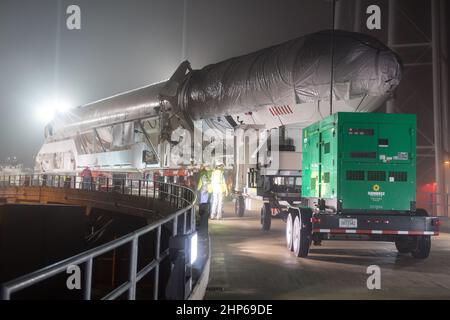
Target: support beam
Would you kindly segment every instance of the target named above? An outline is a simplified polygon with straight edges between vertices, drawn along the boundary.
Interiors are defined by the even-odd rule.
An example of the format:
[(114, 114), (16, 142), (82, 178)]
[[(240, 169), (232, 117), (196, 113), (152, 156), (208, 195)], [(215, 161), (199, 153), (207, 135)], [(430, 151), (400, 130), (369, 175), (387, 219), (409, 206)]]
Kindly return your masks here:
[(440, 22), (440, 0), (431, 0), (432, 38), (432, 50), (433, 88), (433, 101), (434, 123), (435, 166), (435, 172), (438, 197), (437, 198), (437, 214), (448, 216), (447, 210), (446, 206), (443, 206), (444, 201), (443, 192), (445, 192), (445, 178), (443, 168), (442, 145), (442, 105), (441, 96), (442, 92), (441, 87), (442, 84), (441, 79), (441, 67)]
[[(441, 57), (440, 55), (441, 63), (441, 81), (443, 90), (442, 91), (442, 115), (443, 149), (446, 153), (443, 160), (446, 161), (450, 160), (450, 115), (449, 92), (449, 70), (448, 41), (447, 4), (447, 0), (440, 0), (440, 13)], [(450, 192), (450, 166), (445, 164), (443, 169), (444, 179), (444, 193), (449, 194)], [(445, 203), (447, 216), (450, 216), (448, 203)], [(449, 202), (449, 196), (444, 197), (445, 202)]]
[(417, 146), (416, 149), (425, 149), (434, 150), (434, 146)]
[[(441, 53), (440, 57), (441, 65), (441, 82), (443, 90), (442, 91), (442, 119), (443, 141), (443, 148), (448, 155), (450, 152), (450, 115), (449, 92), (449, 83), (448, 40), (447, 6), (447, 0), (440, 0), (440, 33), (441, 47), (440, 49)], [(450, 182), (446, 179), (447, 185)], [(444, 160), (450, 160), (449, 158)]]
[[(388, 13), (388, 47), (392, 48), (395, 46), (396, 42), (395, 36), (396, 32), (396, 26), (395, 19), (397, 8), (397, 0), (390, 0), (389, 2)], [(386, 113), (395, 113), (395, 98), (393, 97), (387, 101), (386, 104)]]
[(140, 128), (143, 134), (151, 148), (153, 153), (154, 153), (156, 157), (160, 163), (161, 165), (161, 160), (159, 155), (155, 147), (151, 141), (151, 140), (144, 127), (141, 121), (138, 121), (139, 128)]
[(354, 7), (355, 12), (354, 15), (353, 30), (356, 32), (361, 32), (361, 18), (362, 14), (361, 12), (362, 8), (361, 4), (361, 0), (355, 0)]
[(343, 26), (342, 20), (343, 14), (343, 0), (336, 0), (336, 4), (335, 13), (334, 23), (333, 27), (335, 30), (344, 29)]
[(424, 62), (420, 63), (406, 63), (402, 65), (405, 67), (413, 67), (432, 66), (432, 63), (430, 62)]
[[(430, 42), (422, 42), (418, 43), (409, 43), (395, 44), (395, 43), (390, 45), (390, 47), (395, 49), (399, 48), (403, 48), (420, 47), (427, 47), (432, 45), (432, 43)], [(394, 23), (393, 21), (390, 23)]]
[[(99, 142), (103, 152), (106, 152), (106, 150), (103, 144), (100, 136), (97, 130), (97, 129), (94, 128), (94, 131), (95, 135)], [(94, 145), (94, 152), (96, 152), (96, 149)], [(96, 140), (94, 137), (94, 144)]]

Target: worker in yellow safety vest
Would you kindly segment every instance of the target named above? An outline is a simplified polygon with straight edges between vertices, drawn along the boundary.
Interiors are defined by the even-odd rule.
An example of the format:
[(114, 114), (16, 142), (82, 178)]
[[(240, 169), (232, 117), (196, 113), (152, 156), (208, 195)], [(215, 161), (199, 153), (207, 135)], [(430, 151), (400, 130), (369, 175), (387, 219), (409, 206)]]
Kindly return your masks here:
[(219, 220), (222, 219), (223, 203), (223, 198), (224, 194), (228, 196), (228, 191), (224, 174), (224, 168), (223, 164), (219, 163), (216, 167), (211, 174), (212, 196), (211, 214), (210, 218)]
[(207, 169), (207, 167), (203, 165), (202, 165), (199, 172), (199, 176), (197, 184), (197, 191), (201, 192), (200, 193), (200, 196), (199, 203), (208, 203), (209, 201), (209, 195), (212, 191), (211, 178), (211, 171)]

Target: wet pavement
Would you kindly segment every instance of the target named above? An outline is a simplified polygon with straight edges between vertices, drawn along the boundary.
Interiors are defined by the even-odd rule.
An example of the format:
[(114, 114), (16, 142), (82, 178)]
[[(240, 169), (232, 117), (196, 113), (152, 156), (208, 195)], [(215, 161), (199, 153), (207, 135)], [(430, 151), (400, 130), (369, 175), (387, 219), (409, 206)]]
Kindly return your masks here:
[[(211, 270), (210, 279), (205, 299), (450, 299), (450, 234), (443, 233), (432, 240), (432, 249), (429, 259), (417, 260), (408, 255), (399, 255), (393, 243), (360, 241), (323, 241), (322, 246), (312, 246), (308, 258), (297, 258), (285, 247), (284, 222), (278, 219), (272, 220), (272, 228), (268, 233), (260, 230), (259, 211), (246, 211), (246, 216), (239, 218), (234, 216), (232, 203), (228, 203), (225, 207), (224, 219), (210, 221), (211, 252)], [(381, 290), (369, 290), (366, 283), (369, 276), (366, 268), (371, 265), (378, 265), (381, 271)]]

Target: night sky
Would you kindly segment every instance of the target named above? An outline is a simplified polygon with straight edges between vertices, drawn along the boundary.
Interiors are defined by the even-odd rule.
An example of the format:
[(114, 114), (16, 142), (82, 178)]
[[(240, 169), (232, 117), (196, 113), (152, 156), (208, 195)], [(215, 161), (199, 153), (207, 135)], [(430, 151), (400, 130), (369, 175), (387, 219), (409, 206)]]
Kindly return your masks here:
[[(182, 45), (184, 0), (81, 0), (61, 1), (58, 9), (58, 0), (0, 0), (0, 163), (10, 156), (15, 156), (28, 166), (32, 166), (33, 160), (43, 141), (43, 123), (37, 120), (36, 111), (42, 103), (54, 95), (63, 97), (76, 106), (165, 79), (171, 76), (183, 57)], [(306, 34), (331, 27), (331, 2), (314, 0), (305, 1), (291, 0), (276, 1), (270, 0), (189, 0), (187, 5), (186, 56), (194, 68), (200, 68), (208, 64), (256, 50)], [(82, 12), (82, 30), (70, 31), (66, 28), (66, 8), (71, 4), (80, 5)], [(61, 16), (58, 24), (58, 12)]]

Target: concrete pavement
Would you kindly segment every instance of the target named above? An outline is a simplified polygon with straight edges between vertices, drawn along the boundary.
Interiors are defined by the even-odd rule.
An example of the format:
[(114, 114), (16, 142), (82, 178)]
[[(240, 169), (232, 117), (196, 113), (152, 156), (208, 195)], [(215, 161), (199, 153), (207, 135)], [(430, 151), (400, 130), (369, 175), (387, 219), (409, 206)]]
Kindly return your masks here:
[[(211, 252), (211, 273), (205, 299), (450, 299), (450, 234), (442, 234), (432, 239), (432, 252), (427, 260), (417, 260), (408, 255), (399, 255), (393, 243), (350, 241), (324, 241), (321, 247), (312, 246), (309, 257), (305, 259), (295, 257), (285, 247), (284, 222), (278, 219), (272, 220), (272, 229), (268, 232), (260, 231), (259, 211), (247, 211), (245, 217), (239, 218), (234, 216), (232, 203), (228, 203), (225, 207), (224, 220), (210, 222)], [(366, 272), (369, 265), (378, 265), (381, 269), (381, 290), (367, 290), (366, 281), (369, 276)]]

